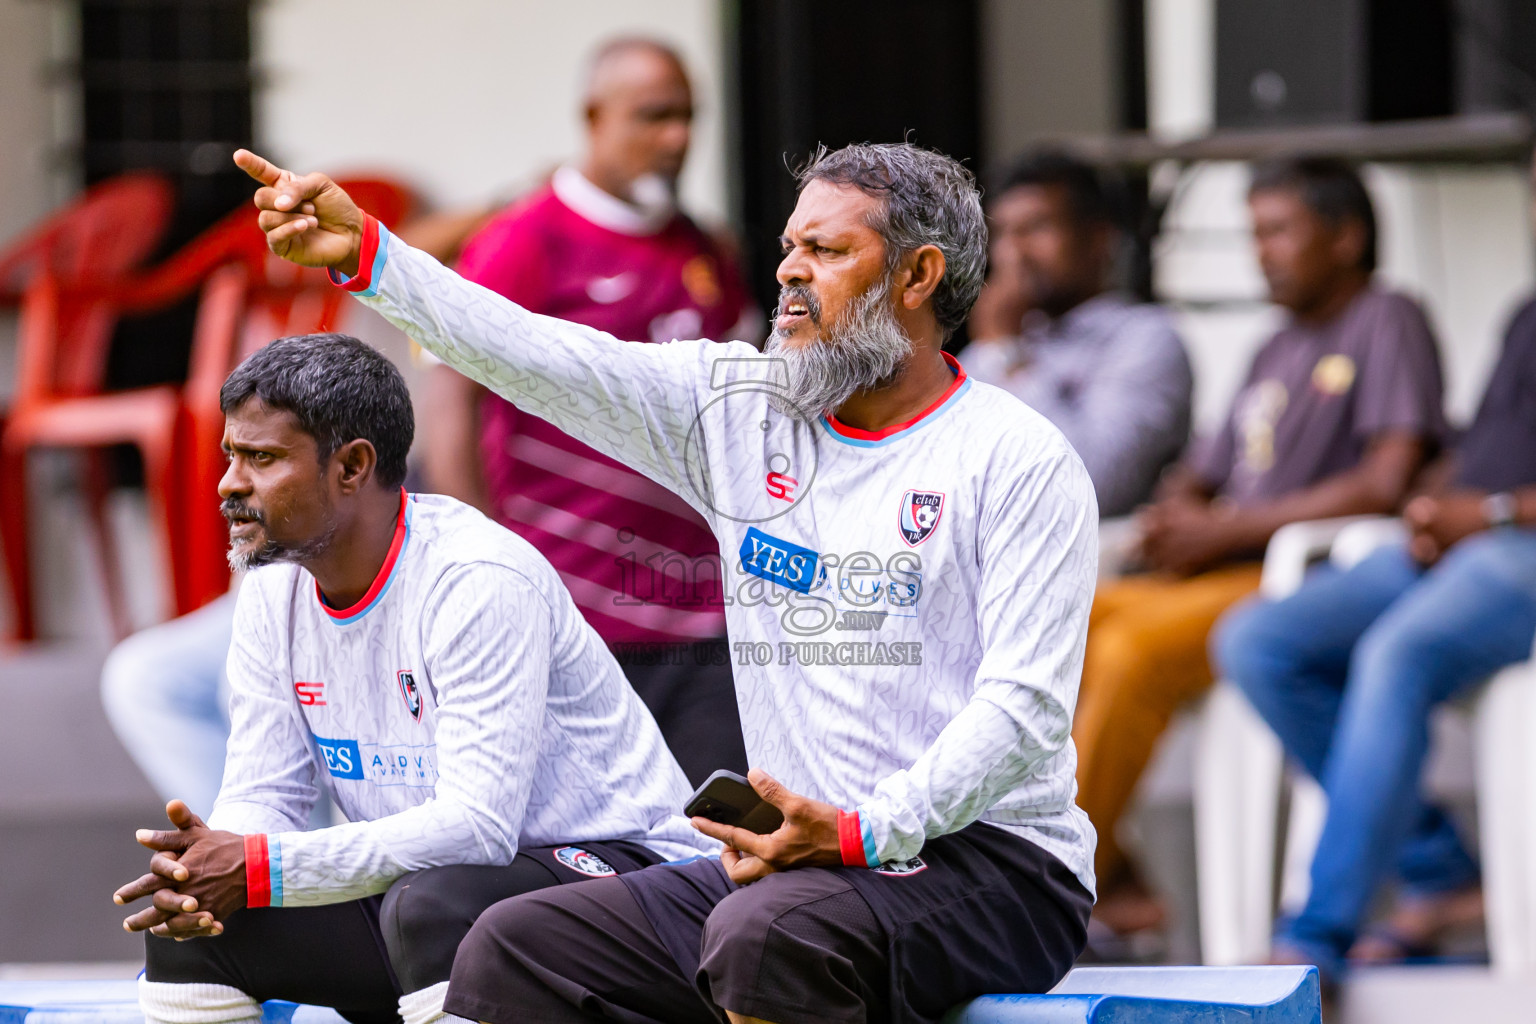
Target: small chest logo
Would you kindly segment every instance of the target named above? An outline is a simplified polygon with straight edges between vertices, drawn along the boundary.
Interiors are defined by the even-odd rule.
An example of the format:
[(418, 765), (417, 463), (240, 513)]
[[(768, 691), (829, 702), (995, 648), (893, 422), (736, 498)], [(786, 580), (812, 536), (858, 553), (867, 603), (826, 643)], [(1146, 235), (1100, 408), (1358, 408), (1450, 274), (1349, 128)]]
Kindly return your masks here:
[(326, 706), (327, 702), (324, 695), (324, 682), (299, 681), (294, 683), (294, 692), (299, 703), (304, 706)]
[(926, 863), (919, 857), (914, 857), (900, 861), (893, 860), (882, 863), (878, 868), (874, 869), (876, 873), (889, 876), (911, 875), (928, 869)]
[(607, 877), (616, 875), (617, 871), (603, 859), (590, 852), (576, 846), (565, 846), (555, 850), (553, 854), (557, 861), (568, 869), (590, 877)]
[(944, 498), (943, 493), (909, 490), (904, 493), (901, 503), (898, 526), (903, 539), (908, 546), (917, 546), (930, 536), (940, 521)]
[(798, 485), (798, 480), (779, 472), (768, 472), (765, 479), (767, 493), (770, 497), (780, 500), (793, 503), (793, 491)]
[(413, 719), (419, 722), (421, 718), (423, 706), (422, 696), (415, 680), (413, 672), (408, 670), (402, 670), (397, 673), (399, 688), (409, 713)]

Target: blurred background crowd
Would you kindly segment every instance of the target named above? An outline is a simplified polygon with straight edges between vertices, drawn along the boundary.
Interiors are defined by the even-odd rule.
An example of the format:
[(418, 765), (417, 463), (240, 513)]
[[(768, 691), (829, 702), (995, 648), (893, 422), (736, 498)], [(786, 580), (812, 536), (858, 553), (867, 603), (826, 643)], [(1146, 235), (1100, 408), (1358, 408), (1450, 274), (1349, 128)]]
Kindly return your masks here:
[(1075, 727), (1081, 804), (1099, 829), (1099, 898), (1089, 956), (1141, 962), (1312, 962), (1346, 982), (1344, 1012), (1355, 1021), (1515, 1013), (1536, 990), (1536, 576), (1536, 314), (1530, 162), (1536, 101), (1536, 12), (1520, 0), (586, 0), (557, 5), (493, 0), (0, 0), (0, 546), (6, 579), (0, 715), (0, 975), (135, 958), (106, 894), (138, 862), (131, 829), (158, 820), (157, 798), (176, 796), (205, 813), (216, 795), (227, 731), (221, 676), (233, 600), (215, 491), (222, 468), (217, 386), (245, 353), (277, 336), (336, 328), (376, 344), (407, 372), (421, 425), (410, 486), (464, 499), (540, 547), (655, 714), (690, 778), (744, 764), (709, 531), (678, 498), (438, 365), (319, 276), (269, 259), (231, 152), (246, 145), (298, 170), (325, 169), (401, 237), (527, 307), (649, 344), (683, 336), (762, 341), (777, 295), (778, 236), (794, 198), (790, 167), (821, 144), (908, 139), (964, 159), (983, 185), (991, 232), (988, 285), (953, 350), (971, 376), (1006, 389), (1056, 423), (1085, 461), (1098, 493), (1104, 552)]

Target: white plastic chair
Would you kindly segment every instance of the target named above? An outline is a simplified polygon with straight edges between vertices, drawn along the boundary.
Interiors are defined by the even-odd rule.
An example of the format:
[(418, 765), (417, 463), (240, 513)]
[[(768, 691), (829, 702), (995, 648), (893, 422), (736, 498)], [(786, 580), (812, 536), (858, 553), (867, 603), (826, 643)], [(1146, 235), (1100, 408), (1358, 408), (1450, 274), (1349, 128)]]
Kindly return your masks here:
[[(1277, 829), (1284, 771), (1281, 744), (1234, 685), (1222, 681), (1210, 694), (1199, 714), (1195, 761), (1194, 793), (1198, 890), (1203, 956), (1206, 964), (1252, 963), (1268, 958), (1275, 904)], [(1532, 661), (1503, 670), (1466, 703), (1474, 718), (1478, 754), (1476, 768), (1479, 827), (1489, 948), (1494, 970), (1507, 976), (1536, 974), (1536, 746), (1536, 654)], [(1309, 565), (1324, 557), (1346, 569), (1376, 549), (1403, 537), (1400, 521), (1378, 517), (1351, 517), (1293, 524), (1278, 531), (1266, 551), (1261, 592), (1270, 599), (1286, 596), (1299, 586)], [(1307, 896), (1310, 864), (1326, 811), (1325, 795), (1313, 780), (1299, 774), (1294, 780), (1279, 898), (1281, 907), (1298, 908)]]

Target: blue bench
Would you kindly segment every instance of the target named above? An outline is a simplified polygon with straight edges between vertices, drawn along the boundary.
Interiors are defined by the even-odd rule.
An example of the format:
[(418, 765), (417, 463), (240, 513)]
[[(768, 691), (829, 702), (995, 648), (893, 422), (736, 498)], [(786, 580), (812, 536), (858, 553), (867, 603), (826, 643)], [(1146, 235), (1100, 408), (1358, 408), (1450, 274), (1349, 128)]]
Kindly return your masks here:
[[(997, 995), (978, 998), (947, 1017), (947, 1024), (1248, 1024), (1321, 1024), (1318, 973), (1312, 967), (1166, 968), (1094, 968), (1076, 968), (1053, 992), (1043, 995)], [(38, 981), (34, 982), (0, 982), (0, 1024), (141, 1024), (135, 981)], [(264, 1024), (343, 1024), (342, 1019), (329, 1009), (272, 1001), (264, 1004)]]
[(1274, 966), (1221, 968), (1179, 967), (1088, 967), (1074, 969), (1051, 993), (1043, 995), (997, 995), (980, 997), (948, 1016), (946, 1024), (1192, 1024), (1321, 1024), (1320, 983), (1315, 967)]
[[(0, 982), (0, 1024), (143, 1024), (144, 1019), (138, 1008), (138, 986), (136, 980), (92, 981), (20, 981)], [(346, 1024), (333, 1010), (278, 1001), (264, 1003), (263, 1024)]]

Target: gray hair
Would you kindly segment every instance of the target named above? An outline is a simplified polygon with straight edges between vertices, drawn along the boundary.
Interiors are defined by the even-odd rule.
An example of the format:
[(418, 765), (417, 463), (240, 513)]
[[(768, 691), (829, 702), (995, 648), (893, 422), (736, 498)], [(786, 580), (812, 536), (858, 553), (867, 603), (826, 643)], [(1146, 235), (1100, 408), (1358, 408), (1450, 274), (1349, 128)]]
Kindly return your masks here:
[(945, 256), (946, 268), (932, 298), (936, 319), (947, 340), (964, 323), (984, 283), (987, 255), (987, 232), (979, 193), (973, 174), (952, 157), (905, 142), (884, 144), (855, 143), (833, 151), (823, 146), (795, 172), (799, 190), (816, 180), (855, 188), (883, 202), (870, 227), (883, 237), (886, 247), (886, 268), (890, 273), (905, 255), (924, 245), (935, 245)]

